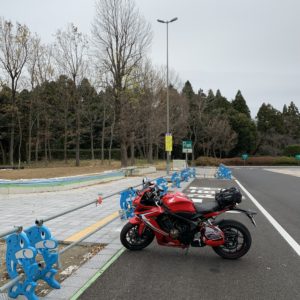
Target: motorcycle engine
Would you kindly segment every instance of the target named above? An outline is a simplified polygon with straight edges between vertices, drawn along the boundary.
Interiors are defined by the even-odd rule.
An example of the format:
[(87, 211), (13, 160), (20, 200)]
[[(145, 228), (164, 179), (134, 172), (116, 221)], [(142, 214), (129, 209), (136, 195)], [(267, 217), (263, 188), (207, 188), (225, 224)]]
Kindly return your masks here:
[(161, 215), (157, 220), (158, 223), (163, 230), (168, 233), (172, 239), (178, 240), (182, 243), (186, 245), (190, 244), (192, 241), (194, 236), (194, 232), (191, 231), (190, 225), (182, 220), (176, 218), (176, 217), (168, 215)]

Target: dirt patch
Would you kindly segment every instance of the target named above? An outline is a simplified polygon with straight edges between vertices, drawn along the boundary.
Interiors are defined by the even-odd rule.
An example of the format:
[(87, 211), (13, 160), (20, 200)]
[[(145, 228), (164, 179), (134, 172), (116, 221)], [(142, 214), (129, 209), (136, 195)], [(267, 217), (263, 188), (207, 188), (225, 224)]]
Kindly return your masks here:
[[(61, 255), (60, 259), (62, 267), (58, 272), (55, 277), (58, 282), (62, 282), (71, 275), (82, 265), (103, 249), (105, 246), (104, 244), (82, 243), (72, 248)], [(0, 256), (1, 260), (0, 271), (0, 286), (2, 286), (10, 280), (8, 274), (6, 270), (5, 261), (6, 246), (4, 242), (0, 241)], [(36, 294), (41, 297), (45, 296), (53, 289), (46, 284), (46, 283), (42, 281), (38, 281), (38, 285), (36, 289)], [(59, 245), (59, 250), (65, 247), (70, 243), (60, 242)], [(37, 261), (40, 261), (41, 257), (37, 256)]]

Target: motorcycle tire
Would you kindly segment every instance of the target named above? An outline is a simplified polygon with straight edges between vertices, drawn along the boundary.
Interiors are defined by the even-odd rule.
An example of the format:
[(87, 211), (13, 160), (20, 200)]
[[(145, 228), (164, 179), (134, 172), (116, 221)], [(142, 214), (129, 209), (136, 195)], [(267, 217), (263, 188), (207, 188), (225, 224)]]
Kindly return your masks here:
[(241, 223), (234, 220), (223, 220), (215, 224), (224, 232), (225, 238), (225, 244), (217, 247), (213, 247), (213, 249), (217, 254), (223, 258), (228, 259), (237, 259), (245, 255), (249, 250), (251, 246), (252, 240), (249, 230)]
[(132, 224), (128, 222), (123, 228), (120, 235), (120, 239), (123, 246), (130, 250), (136, 251), (137, 250), (141, 250), (150, 245), (154, 238), (154, 234), (152, 230), (150, 228), (146, 227), (142, 235), (140, 236), (138, 235), (138, 231), (139, 225), (137, 224)]

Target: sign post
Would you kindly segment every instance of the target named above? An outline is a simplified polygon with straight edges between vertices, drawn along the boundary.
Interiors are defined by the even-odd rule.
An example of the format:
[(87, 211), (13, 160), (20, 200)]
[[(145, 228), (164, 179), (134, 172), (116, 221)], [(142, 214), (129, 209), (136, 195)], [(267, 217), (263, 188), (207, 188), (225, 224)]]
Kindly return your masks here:
[(244, 167), (245, 165), (246, 160), (250, 157), (249, 156), (248, 154), (242, 154), (242, 159), (244, 162)]
[(166, 133), (165, 138), (165, 150), (167, 153), (167, 175), (169, 175), (170, 165), (170, 155), (172, 151), (173, 142), (172, 138), (172, 134), (170, 133)]
[(188, 167), (188, 162), (187, 164), (188, 158), (188, 153), (192, 153), (192, 141), (188, 140), (189, 141), (182, 141), (182, 152), (186, 154), (186, 167)]

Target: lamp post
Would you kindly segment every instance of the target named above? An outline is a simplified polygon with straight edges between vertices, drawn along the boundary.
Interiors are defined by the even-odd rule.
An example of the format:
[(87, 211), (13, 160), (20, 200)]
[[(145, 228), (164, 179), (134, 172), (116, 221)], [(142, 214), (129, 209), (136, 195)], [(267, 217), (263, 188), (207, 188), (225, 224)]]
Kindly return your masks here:
[[(167, 134), (171, 133), (170, 132), (169, 115), (169, 73), (168, 75), (169, 71), (168, 52), (168, 24), (178, 20), (178, 18), (176, 17), (168, 21), (161, 20), (159, 19), (157, 20), (158, 22), (166, 24), (167, 31), (166, 29), (167, 37)], [(167, 175), (169, 175), (170, 167), (170, 151), (167, 151)]]

